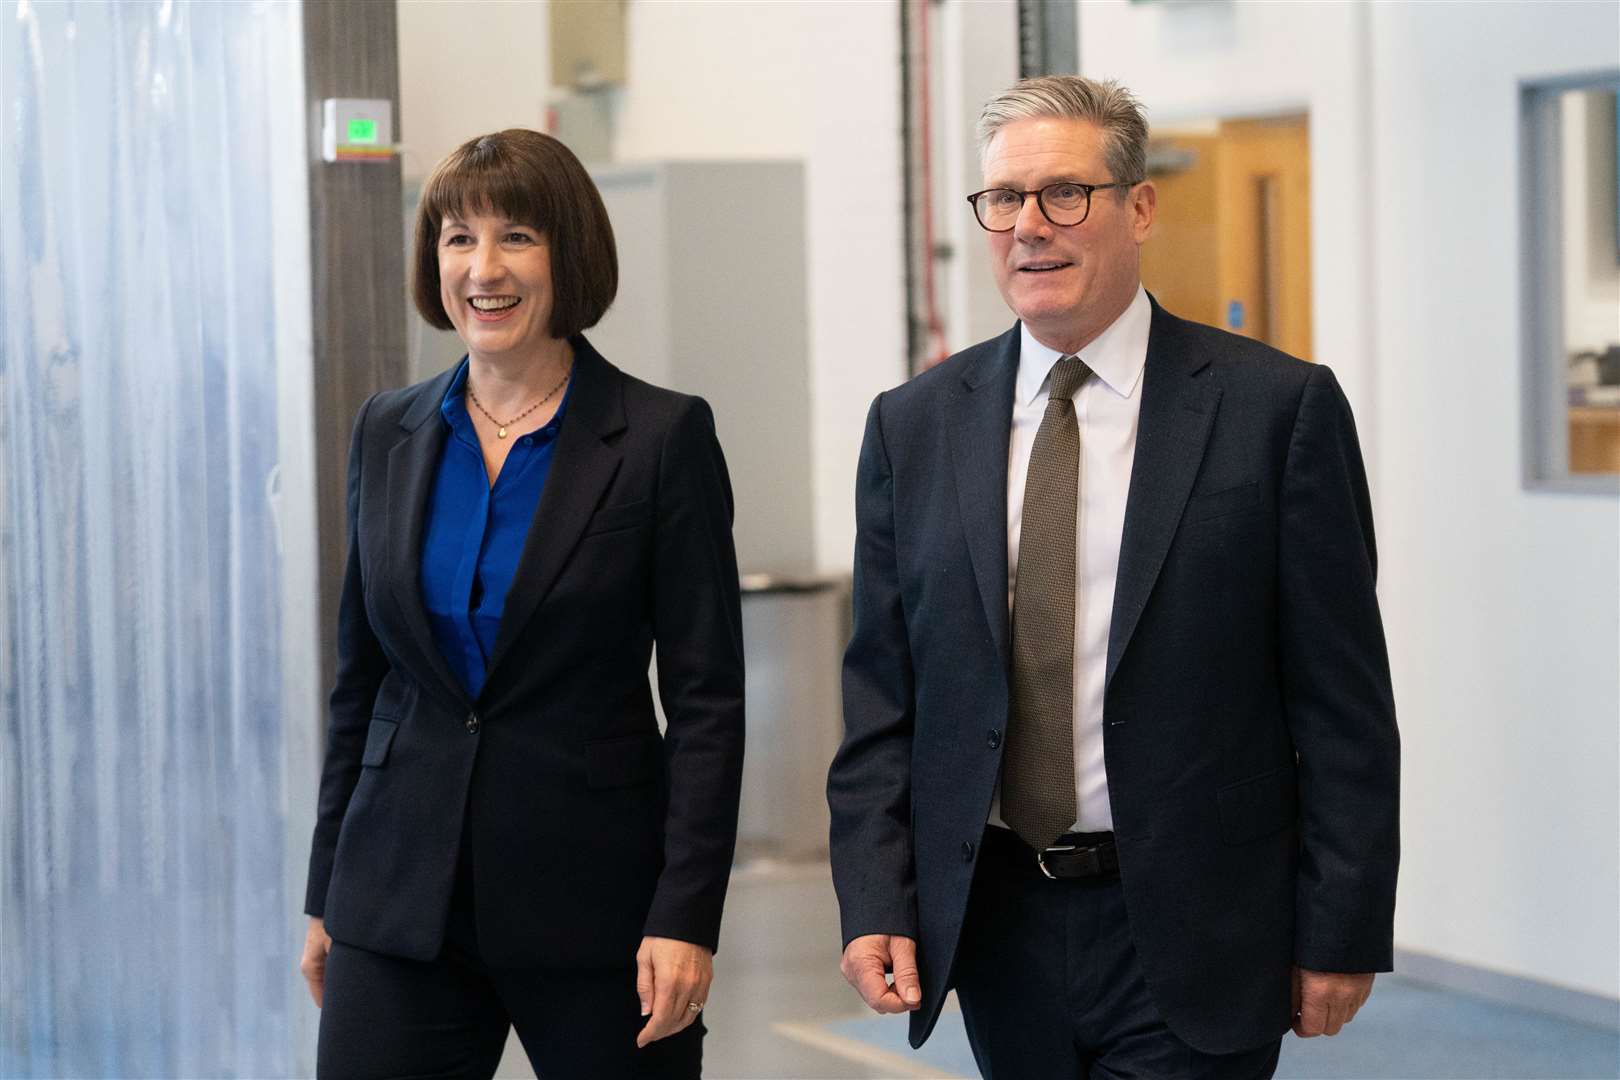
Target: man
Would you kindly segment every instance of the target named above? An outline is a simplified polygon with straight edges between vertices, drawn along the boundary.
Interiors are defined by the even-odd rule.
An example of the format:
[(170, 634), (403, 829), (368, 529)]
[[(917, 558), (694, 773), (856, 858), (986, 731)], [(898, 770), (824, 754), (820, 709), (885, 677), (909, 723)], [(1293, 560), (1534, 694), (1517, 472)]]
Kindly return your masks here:
[(925, 1040), (952, 985), (985, 1077), (1270, 1077), (1284, 1032), (1335, 1035), (1367, 998), (1376, 971), (1389, 971), (1398, 840), (1398, 741), (1380, 618), (1368, 491), (1349, 408), (1330, 371), (1163, 311), (1139, 284), (1139, 248), (1151, 231), (1157, 195), (1145, 176), (1146, 125), (1136, 100), (1116, 84), (1053, 76), (1022, 82), (986, 105), (978, 126), (986, 190), (969, 198), (987, 237), (998, 287), (1020, 323), (876, 399), (869, 414), (858, 474), (854, 633), (844, 665), (846, 737), (830, 771), (832, 865), (842, 911), (845, 975), (877, 1012), (911, 1011), (911, 1043)]

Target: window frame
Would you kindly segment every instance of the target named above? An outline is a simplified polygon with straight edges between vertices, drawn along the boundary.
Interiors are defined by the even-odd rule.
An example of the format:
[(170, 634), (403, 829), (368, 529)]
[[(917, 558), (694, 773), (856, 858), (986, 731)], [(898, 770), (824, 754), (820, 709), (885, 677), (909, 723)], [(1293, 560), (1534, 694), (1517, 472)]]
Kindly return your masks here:
[(1568, 91), (1620, 92), (1620, 71), (1611, 69), (1520, 81), (1521, 244), (1522, 366), (1522, 483), (1527, 491), (1566, 494), (1620, 495), (1620, 474), (1592, 475), (1569, 472), (1569, 395), (1565, 335), (1562, 237), (1564, 227), (1561, 98)]

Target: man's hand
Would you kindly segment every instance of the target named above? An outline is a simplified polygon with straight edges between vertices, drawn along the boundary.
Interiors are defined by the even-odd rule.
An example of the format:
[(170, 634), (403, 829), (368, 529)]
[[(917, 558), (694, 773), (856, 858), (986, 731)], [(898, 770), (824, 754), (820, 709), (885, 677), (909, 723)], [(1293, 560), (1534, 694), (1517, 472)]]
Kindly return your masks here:
[(322, 1006), (324, 989), (324, 978), (327, 957), (332, 947), (332, 939), (325, 933), (323, 918), (311, 917), (299, 966), (306, 980), (313, 999), (318, 1008)]
[(1348, 974), (1317, 972), (1295, 966), (1293, 970), (1293, 1031), (1298, 1037), (1306, 1038), (1321, 1035), (1334, 1036), (1351, 1021), (1370, 995), (1375, 977), (1373, 973)]
[[(880, 1013), (898, 1013), (916, 1009), (922, 1004), (914, 940), (905, 936), (876, 934), (853, 938), (843, 952), (840, 971), (873, 1010)], [(894, 977), (891, 986), (885, 976), (891, 972)]]
[(705, 1005), (712, 982), (712, 951), (708, 948), (680, 940), (651, 936), (643, 938), (636, 955), (637, 969), (636, 989), (640, 1000), (641, 1014), (649, 1019), (637, 1036), (638, 1049), (683, 1030), (697, 1018), (699, 1012), (688, 1005)]

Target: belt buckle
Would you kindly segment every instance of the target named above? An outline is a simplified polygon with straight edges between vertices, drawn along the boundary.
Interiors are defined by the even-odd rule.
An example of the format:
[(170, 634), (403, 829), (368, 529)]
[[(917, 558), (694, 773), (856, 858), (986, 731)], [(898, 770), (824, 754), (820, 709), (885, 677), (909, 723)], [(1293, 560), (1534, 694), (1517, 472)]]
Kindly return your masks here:
[(1050, 880), (1058, 880), (1046, 866), (1045, 857), (1048, 853), (1061, 852), (1071, 852), (1077, 850), (1077, 845), (1060, 845), (1046, 848), (1036, 853), (1037, 864), (1042, 873)]

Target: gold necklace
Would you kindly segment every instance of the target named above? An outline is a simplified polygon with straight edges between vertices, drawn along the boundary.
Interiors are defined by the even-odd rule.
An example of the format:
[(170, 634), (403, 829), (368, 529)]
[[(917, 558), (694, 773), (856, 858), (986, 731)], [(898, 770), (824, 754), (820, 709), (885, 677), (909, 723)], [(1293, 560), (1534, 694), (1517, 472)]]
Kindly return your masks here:
[(498, 428), (497, 437), (504, 440), (507, 436), (509, 427), (528, 415), (551, 399), (563, 386), (568, 380), (571, 374), (571, 364), (556, 385), (542, 397), (512, 419), (503, 423), (488, 412), (479, 400), (472, 388), (469, 380), (466, 386), (467, 396), (484, 416)]

